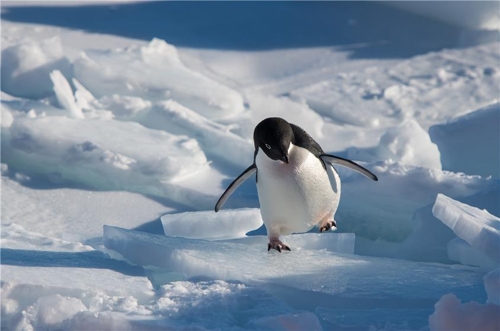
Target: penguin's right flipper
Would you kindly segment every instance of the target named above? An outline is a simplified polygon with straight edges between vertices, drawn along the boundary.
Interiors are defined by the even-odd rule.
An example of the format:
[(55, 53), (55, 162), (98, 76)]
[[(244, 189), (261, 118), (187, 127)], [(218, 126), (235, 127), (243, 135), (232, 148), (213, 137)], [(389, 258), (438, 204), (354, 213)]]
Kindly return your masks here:
[(226, 190), (221, 196), (215, 206), (215, 212), (218, 212), (223, 205), (234, 191), (245, 181), (252, 175), (257, 171), (256, 165), (254, 164), (253, 164), (249, 167), (232, 182)]
[(322, 154), (318, 157), (323, 161), (332, 164), (338, 164), (342, 166), (347, 167), (351, 169), (360, 173), (370, 179), (375, 181), (379, 181), (378, 180), (377, 176), (365, 168), (350, 160), (335, 156), (327, 154)]

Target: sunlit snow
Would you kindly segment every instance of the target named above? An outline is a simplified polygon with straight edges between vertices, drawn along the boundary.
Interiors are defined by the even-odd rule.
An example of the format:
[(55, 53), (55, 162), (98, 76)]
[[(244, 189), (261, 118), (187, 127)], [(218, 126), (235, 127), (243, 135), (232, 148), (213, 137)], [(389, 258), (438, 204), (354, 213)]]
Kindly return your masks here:
[[(485, 2), (458, 3), (296, 2), (150, 2), (144, 1), (78, 2), (2, 2), (1, 41), (1, 330), (498, 330), (500, 326), (500, 164), (500, 40), (498, 7)], [(264, 117), (278, 116), (300, 126), (313, 136), (326, 152), (354, 160), (376, 174), (380, 181), (372, 182), (352, 170), (338, 167), (343, 186), (335, 232), (320, 233), (317, 229), (280, 238), (292, 248), (291, 252), (267, 251), (268, 238), (260, 213), (254, 176), (241, 185), (217, 214), (214, 205), (232, 180), (254, 161), (253, 129)]]

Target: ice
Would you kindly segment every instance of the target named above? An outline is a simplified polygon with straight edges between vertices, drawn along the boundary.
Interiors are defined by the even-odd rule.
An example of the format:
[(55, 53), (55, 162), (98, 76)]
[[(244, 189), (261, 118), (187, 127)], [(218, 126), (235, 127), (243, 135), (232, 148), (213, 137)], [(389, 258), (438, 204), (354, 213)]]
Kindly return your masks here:
[(432, 52), (401, 61), (396, 64), (385, 67), (379, 64), (358, 70), (330, 73), (330, 77), (324, 79), (313, 84), (308, 84), (303, 87), (294, 89), (291, 93), (293, 97), (305, 99), (312, 109), (337, 123), (362, 127), (367, 131), (395, 126), (405, 119), (412, 118), (417, 121), (424, 130), (437, 123), (443, 122), (459, 114), (469, 112), (485, 105), (498, 97), (498, 86), (500, 79), (497, 56), (494, 47), (498, 48), (498, 43), (491, 43), (462, 51), (456, 50), (445, 50), (441, 52)]
[(132, 47), (104, 52), (94, 52), (88, 51), (74, 62), (74, 76), (80, 82), (94, 95), (98, 98), (108, 95), (118, 94), (130, 96), (137, 96), (153, 100), (161, 100), (167, 98), (171, 98), (188, 107), (194, 109), (200, 114), (210, 119), (220, 119), (243, 111), (243, 99), (239, 93), (184, 66), (175, 47), (160, 39), (154, 39), (146, 46)]
[(313, 111), (304, 100), (291, 100), (285, 97), (276, 97), (268, 94), (255, 92), (250, 92), (245, 95), (251, 109), (252, 120), (242, 123), (242, 130), (246, 136), (253, 137), (253, 130), (259, 122), (268, 117), (281, 117), (292, 123), (300, 126), (317, 140), (328, 137), (324, 132), (324, 122), (320, 115)]
[(432, 211), (434, 215), (450, 228), (451, 228), (456, 235), (464, 241), (456, 241), (448, 246), (450, 255), (461, 260), (466, 260), (470, 259), (470, 251), (464, 248), (464, 243), (465, 242), (473, 248), (488, 257), (494, 263), (500, 261), (500, 219), (483, 210), (463, 204), (448, 197), (439, 193)]
[(466, 265), (478, 266), (483, 268), (486, 270), (491, 270), (500, 266), (500, 261), (492, 259), (486, 255), (482, 252), (474, 248), (470, 245), (464, 240), (458, 237), (456, 237), (447, 243), (447, 253), (450, 260), (459, 262), (460, 263)]
[(390, 129), (382, 136), (377, 147), (367, 149), (351, 148), (347, 149), (347, 155), (349, 159), (359, 160), (369, 162), (384, 160), (390, 160), (406, 164), (430, 168), (441, 169), (440, 155), (437, 146), (431, 142), (429, 135), (420, 126), (415, 120), (407, 120), (400, 125)]
[[(9, 232), (6, 227), (2, 229), (2, 247), (26, 249), (35, 249), (37, 243), (41, 250), (55, 246), (58, 250), (62, 250), (60, 243), (65, 245), (87, 247), (92, 238), (101, 238), (103, 224), (124, 226), (130, 228), (147, 227), (150, 223), (145, 224), (145, 220), (150, 221), (153, 228), (155, 223), (153, 220), (157, 220), (159, 231), (162, 231), (159, 217), (164, 214), (176, 210), (167, 207), (153, 200), (136, 193), (118, 191), (100, 192), (68, 188), (34, 189), (25, 186), (7, 177), (2, 177), (1, 186), (1, 206), (2, 224), (9, 227)], [(10, 246), (16, 238), (18, 246)], [(40, 237), (40, 234), (52, 239)]]
[(9, 110), (4, 107), (1, 107), (0, 112), (1, 110), (1, 122), (0, 124), (2, 128), (8, 128), (12, 125), (14, 118), (12, 114)]
[(500, 141), (499, 137), (500, 127), (500, 102), (496, 102), (492, 104), (465, 115), (457, 117), (444, 124), (438, 124), (430, 127), (429, 131), (432, 141), (437, 144), (441, 155), (441, 161), (444, 169), (456, 172), (464, 172), (470, 174), (476, 174), (484, 176), (492, 176), (495, 178), (500, 178)]
[(207, 239), (212, 240), (231, 239), (245, 237), (246, 233), (259, 228), (263, 223), (259, 209), (253, 208), (247, 209), (223, 210), (215, 214), (213, 211), (197, 212), (190, 212), (174, 214), (168, 214), (161, 217), (163, 228), (165, 235), (173, 237), (181, 237), (193, 239)]
[(246, 168), (251, 163), (254, 150), (253, 144), (249, 141), (231, 132), (229, 126), (219, 124), (204, 117), (173, 100), (168, 100), (159, 102), (152, 107), (136, 115), (137, 121), (150, 128), (161, 130), (181, 135), (188, 135), (196, 139), (207, 155), (219, 159), (224, 160), (224, 162)]
[(363, 165), (378, 175), (379, 182), (368, 181), (362, 176), (348, 169), (337, 167), (342, 181), (342, 197), (336, 216), (338, 230), (345, 232), (353, 232), (360, 236), (373, 240), (380, 239), (395, 242), (400, 242), (404, 240), (412, 233), (414, 225), (412, 220), (414, 212), (418, 209), (434, 202), (437, 194), (442, 193), (456, 199), (466, 197), (482, 191), (498, 187), (498, 183), (492, 179), (487, 179), (476, 176), (470, 176), (433, 169), (418, 167), (388, 161), (384, 162), (372, 163)]
[(83, 120), (84, 116), (81, 109), (77, 104), (72, 91), (71, 87), (66, 79), (63, 75), (59, 70), (55, 70), (50, 73), (50, 77), (54, 85), (54, 90), (55, 94), (60, 106), (64, 109), (68, 110), (70, 117)]
[(162, 196), (167, 195), (171, 198), (175, 198), (176, 190), (165, 190), (161, 185), (173, 185), (172, 182), (192, 175), (207, 165), (207, 159), (195, 140), (182, 136), (176, 136), (165, 132), (147, 129), (136, 123), (107, 120), (91, 119), (83, 121), (62, 117), (39, 117), (35, 118), (17, 118), (9, 129), (9, 145), (2, 147), (3, 160), (27, 174), (49, 176), (99, 189), (115, 190), (122, 189)]
[[(400, 258), (418, 261), (422, 261), (446, 263), (456, 263), (451, 261), (448, 255), (449, 251), (448, 246), (451, 240), (457, 238), (455, 232), (433, 215), (432, 209), (436, 202), (435, 200), (433, 203), (416, 211), (412, 221), (414, 229), (408, 238), (390, 254), (386, 254), (386, 256), (394, 256)], [(500, 196), (498, 184), (469, 196), (457, 199), (460, 202), (488, 210), (491, 214), (500, 215), (500, 207), (498, 203)], [(491, 268), (491, 259), (476, 251), (474, 255), (481, 259), (476, 261), (475, 257), (468, 260), (473, 265), (482, 265), (487, 268)], [(474, 250), (467, 244), (467, 250)], [(458, 255), (454, 254), (457, 259), (453, 261), (459, 261)], [(480, 260), (484, 263), (478, 264)]]
[(95, 98), (77, 79), (73, 78), (72, 82), (75, 87), (75, 92), (74, 94), (77, 106), (82, 109), (92, 109), (91, 103), (97, 102)]
[[(498, 89), (500, 78), (498, 31), (471, 31), (376, 3), (328, 2), (238, 2), (195, 4), (187, 2), (68, 3), (22, 3), (3, 1), (1, 25), (1, 244), (1, 329), (10, 330), (276, 330), (288, 329), (347, 330), (427, 330), (458, 321), (463, 326), (498, 304), (498, 262), (488, 255), (498, 240), (484, 235), (499, 230), (474, 221), (494, 218), (471, 207), (483, 209), (500, 218), (498, 162), (493, 151), (498, 144)], [(229, 209), (259, 206), (254, 179), (240, 186), (221, 213), (213, 213), (214, 203), (231, 181), (253, 162), (252, 132), (258, 122), (268, 116), (280, 116), (306, 129), (328, 153), (351, 158), (376, 173), (380, 180), (374, 183), (348, 169), (338, 167), (343, 187), (336, 232), (295, 234), (281, 238), (293, 251), (287, 252), (267, 251), (268, 239), (258, 209)], [(488, 6), (469, 4), (471, 11), (459, 24), (478, 27), (499, 13), (488, 11), (487, 18), (474, 15)], [(459, 215), (455, 232), (431, 212), (434, 205), (444, 210), (445, 220)], [(410, 4), (435, 15), (448, 5)], [(456, 6), (441, 19), (457, 18), (464, 7)], [(458, 201), (444, 204), (438, 193)], [(480, 248), (474, 238), (489, 246)], [(428, 321), (440, 299), (435, 315)]]
[(412, 221), (414, 228), (411, 234), (401, 244), (393, 254), (395, 257), (417, 261), (421, 261), (447, 263), (451, 262), (448, 256), (447, 244), (451, 240), (456, 237), (452, 230), (433, 216), (432, 211), (433, 204), (419, 209), (415, 213)]
[(491, 303), (483, 305), (476, 302), (471, 302), (463, 303), (453, 294), (446, 294), (436, 303), (435, 312), (429, 318), (429, 327), (431, 331), (454, 331), (458, 330), (471, 331), (479, 330), (490, 331), (494, 331), (500, 329), (500, 306)]
[[(194, 248), (206, 245), (207, 251), (215, 251), (222, 249), (227, 252), (234, 250), (247, 250), (247, 247), (263, 251), (267, 248), (268, 239), (264, 236), (255, 236), (243, 238), (238, 240), (218, 241), (197, 240), (178, 237), (167, 237), (142, 233), (111, 226), (105, 226), (104, 231), (103, 242), (106, 247), (119, 252), (135, 264), (148, 265), (164, 268), (168, 271), (175, 271), (178, 263), (184, 263), (179, 259), (177, 249), (182, 246), (189, 248)], [(319, 239), (317, 234), (303, 234), (286, 237), (285, 241), (293, 245), (295, 250), (308, 249), (321, 249), (326, 251), (330, 251), (344, 253), (352, 253), (354, 248), (354, 234), (335, 234), (331, 233), (322, 235)]]
[(52, 82), (48, 74), (54, 70), (59, 70), (68, 78), (71, 71), (71, 64), (66, 57), (59, 37), (54, 37), (37, 42), (35, 41), (29, 41), (17, 44), (2, 50), (1, 62), (2, 72), (1, 70), (2, 90), (3, 91), (14, 96), (29, 98), (40, 98), (52, 95)]
[[(411, 297), (421, 299), (430, 298), (439, 299), (439, 293), (444, 294), (451, 288), (465, 295), (473, 293), (473, 287), (483, 286), (482, 275), (469, 269), (452, 268), (444, 265), (430, 264), (378, 258), (371, 258), (345, 254), (323, 249), (314, 243), (312, 247), (290, 245), (293, 251), (289, 253), (268, 252), (265, 242), (251, 240), (253, 237), (229, 241), (206, 241), (153, 235), (109, 226), (105, 226), (103, 240), (105, 246), (109, 249), (115, 250), (135, 264), (158, 267), (166, 271), (187, 277), (202, 276), (225, 280), (237, 280), (251, 284), (263, 282), (306, 291), (315, 291), (334, 296), (339, 295), (353, 300), (370, 299), (380, 301), (381, 305), (391, 303), (390, 298), (407, 296), (411, 292)], [(425, 275), (432, 276), (434, 286), (426, 290), (422, 287)], [(309, 234), (288, 236), (285, 241), (301, 235), (306, 244)], [(449, 277), (457, 277), (456, 285), (450, 285)], [(327, 239), (335, 234), (326, 234)], [(372, 287), (377, 287), (377, 292), (372, 291)], [(371, 277), (375, 273), (377, 277)]]
[[(284, 241), (292, 247), (292, 251), (283, 253), (274, 252), (268, 253), (266, 247), (266, 238), (252, 237), (227, 241), (208, 241), (159, 236), (106, 226), (104, 230), (104, 244), (109, 249), (115, 250), (133, 263), (148, 266), (151, 281), (157, 285), (194, 277), (237, 281), (264, 289), (293, 306), (315, 311), (323, 325), (359, 327), (363, 329), (368, 327), (366, 320), (378, 326), (387, 323), (401, 324), (408, 320), (414, 330), (426, 325), (428, 316), (432, 313), (433, 304), (443, 295), (451, 291), (467, 300), (485, 300), (484, 296), (477, 296), (483, 288), (482, 274), (469, 268), (377, 258), (372, 258), (338, 253), (334, 250), (324, 250), (326, 239), (323, 244), (299, 247), (291, 242), (297, 237), (307, 243), (312, 239), (311, 234), (287, 236)], [(427, 278), (433, 278), (432, 286), (427, 282)], [(326, 237), (335, 238), (334, 234), (326, 234)], [(379, 314), (384, 317), (375, 318)]]
[(487, 273), (484, 277), (484, 281), (485, 289), (487, 293), (487, 302), (495, 304), (500, 306), (500, 267)]

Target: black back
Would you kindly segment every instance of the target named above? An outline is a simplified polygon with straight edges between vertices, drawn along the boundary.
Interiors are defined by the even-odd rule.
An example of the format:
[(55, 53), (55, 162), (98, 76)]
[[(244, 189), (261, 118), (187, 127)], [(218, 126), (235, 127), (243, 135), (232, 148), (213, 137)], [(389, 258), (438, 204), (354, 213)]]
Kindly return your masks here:
[(305, 130), (298, 126), (290, 123), (294, 136), (294, 145), (304, 148), (311, 152), (314, 155), (319, 158), (320, 155), (324, 153), (321, 147)]

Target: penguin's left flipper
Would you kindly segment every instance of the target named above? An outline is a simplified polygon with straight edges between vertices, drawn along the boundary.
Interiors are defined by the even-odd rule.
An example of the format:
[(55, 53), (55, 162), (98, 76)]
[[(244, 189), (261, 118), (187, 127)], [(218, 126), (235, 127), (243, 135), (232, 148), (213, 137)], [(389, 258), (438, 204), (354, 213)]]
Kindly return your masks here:
[(245, 181), (252, 175), (257, 171), (255, 164), (253, 164), (249, 167), (232, 182), (226, 190), (221, 196), (215, 206), (215, 212), (218, 212), (223, 205), (234, 191)]
[(337, 164), (342, 166), (347, 167), (362, 174), (368, 178), (374, 180), (374, 181), (378, 181), (378, 180), (377, 176), (365, 168), (350, 160), (335, 156), (327, 154), (321, 154), (319, 157), (322, 161), (334, 165), (332, 164)]

